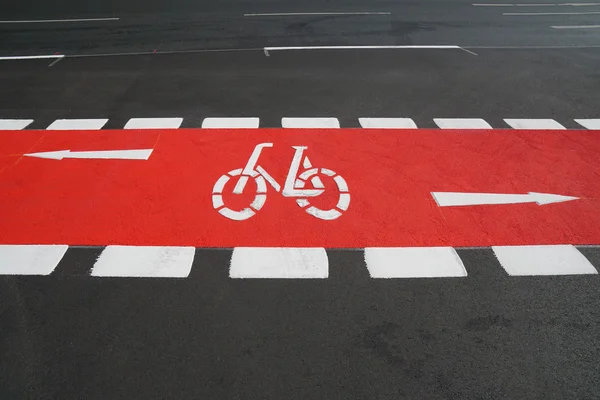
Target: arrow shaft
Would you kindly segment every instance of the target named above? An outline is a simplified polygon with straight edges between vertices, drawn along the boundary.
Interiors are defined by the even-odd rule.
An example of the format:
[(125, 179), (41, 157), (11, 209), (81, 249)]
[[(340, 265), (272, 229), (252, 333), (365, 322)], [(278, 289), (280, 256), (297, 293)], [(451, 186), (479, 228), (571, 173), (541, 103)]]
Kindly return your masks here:
[(453, 206), (487, 205), (509, 204), (526, 203), (534, 202), (537, 201), (528, 194), (504, 194), (482, 193), (471, 193), (449, 192), (431, 192), (435, 200), (440, 207)]
[(67, 154), (65, 154), (63, 158), (80, 159), (117, 159), (140, 160), (147, 160), (150, 156), (153, 150), (151, 149), (137, 149), (135, 150), (120, 150), (98, 151), (92, 151), (70, 152)]

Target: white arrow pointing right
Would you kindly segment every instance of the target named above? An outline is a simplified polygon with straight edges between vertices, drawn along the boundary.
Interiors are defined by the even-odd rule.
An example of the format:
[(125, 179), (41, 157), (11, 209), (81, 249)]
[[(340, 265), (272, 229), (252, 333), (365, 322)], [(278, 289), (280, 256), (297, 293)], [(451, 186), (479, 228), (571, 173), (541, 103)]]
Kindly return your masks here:
[(445, 192), (430, 192), (439, 207), (458, 206), (491, 205), (506, 204), (531, 203), (535, 202), (539, 205), (544, 205), (554, 203), (570, 201), (579, 199), (578, 197), (566, 196), (562, 195), (531, 192), (527, 194), (507, 194), (485, 193)]

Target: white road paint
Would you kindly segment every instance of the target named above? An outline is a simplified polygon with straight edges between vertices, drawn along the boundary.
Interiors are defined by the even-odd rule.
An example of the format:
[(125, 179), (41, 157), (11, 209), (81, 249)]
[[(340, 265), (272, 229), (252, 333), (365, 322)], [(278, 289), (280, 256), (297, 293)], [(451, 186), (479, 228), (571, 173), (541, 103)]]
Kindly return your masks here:
[(359, 122), (362, 128), (375, 129), (415, 129), (418, 127), (413, 120), (409, 118), (359, 118)]
[(284, 17), (287, 16), (329, 16), (327, 15), (336, 16), (369, 15), (391, 15), (391, 12), (311, 12), (307, 13), (250, 13), (244, 14), (244, 17), (257, 17), (280, 16)]
[(60, 59), (65, 57), (65, 55), (58, 55), (54, 54), (56, 55), (40, 55), (18, 56), (4, 56), (0, 57), (0, 60), (25, 60), (46, 59)]
[(21, 130), (31, 124), (34, 120), (30, 119), (0, 119), (0, 130)]
[(431, 192), (433, 197), (439, 207), (458, 206), (493, 205), (508, 204), (531, 203), (535, 202), (539, 205), (544, 205), (575, 200), (579, 199), (578, 197), (550, 194), (531, 192), (527, 194), (508, 194), (486, 193), (447, 192)]
[(0, 245), (0, 275), (49, 275), (56, 267), (68, 249), (68, 245)]
[(195, 253), (195, 247), (165, 247), (143, 246), (108, 246), (103, 251), (94, 265), (91, 274), (92, 276), (103, 277), (159, 277), (182, 278), (188, 277), (191, 269)]
[(183, 121), (183, 118), (131, 118), (124, 127), (124, 129), (176, 129), (180, 127)]
[(373, 278), (417, 278), (440, 277), (463, 277), (468, 275), (462, 261), (456, 252), (452, 247), (399, 247), (397, 248), (365, 248), (364, 252), (366, 265), (370, 275)]
[(483, 3), (471, 4), (477, 7), (515, 7), (513, 6), (520, 7), (543, 7), (566, 6), (580, 7), (591, 6), (596, 6), (600, 5), (600, 3), (519, 3), (515, 4), (509, 3), (488, 3), (490, 4)]
[(434, 118), (434, 121), (437, 126), (443, 129), (492, 129), (491, 125), (488, 124), (485, 120), (477, 118)]
[(575, 123), (576, 122), (584, 127), (588, 129), (595, 130), (600, 130), (600, 119), (575, 119)]
[(108, 121), (108, 119), (57, 119), (45, 129), (50, 130), (98, 130), (102, 128)]
[(109, 18), (93, 18), (71, 19), (58, 19), (36, 20), (6, 20), (0, 21), (0, 24), (18, 24), (39, 23), (54, 23), (77, 22), (90, 22), (113, 21), (117, 21), (120, 19), (117, 17), (111, 17)]
[(323, 279), (328, 277), (328, 258), (324, 248), (260, 248), (236, 247), (233, 251), (229, 274), (231, 278), (251, 278), (296, 279)]
[(573, 25), (569, 26), (550, 26), (554, 29), (599, 29), (600, 27), (600, 25)]
[(567, 15), (595, 15), (600, 14), (600, 12), (571, 12), (553, 13), (544, 12), (540, 13), (503, 13), (504, 16), (546, 16)]
[(340, 128), (339, 122), (337, 118), (324, 117), (306, 118), (297, 118), (283, 117), (281, 123), (283, 128)]
[(259, 127), (260, 119), (255, 117), (230, 117), (216, 118), (210, 117), (212, 118), (205, 118), (202, 123), (202, 128), (213, 129), (254, 129)]
[(153, 150), (154, 149), (136, 149), (132, 150), (119, 150), (97, 151), (86, 151), (72, 152), (69, 150), (65, 150), (24, 154), (25, 156), (32, 157), (59, 160), (66, 158), (69, 159), (111, 159), (134, 160), (148, 160)]
[(264, 47), (264, 51), (275, 51), (298, 50), (354, 50), (377, 49), (457, 49), (462, 50), (461, 46), (453, 45), (388, 45), (376, 46), (368, 45), (366, 46), (300, 46), (278, 47)]
[(555, 130), (566, 129), (563, 125), (552, 119), (504, 119), (505, 122), (510, 126), (515, 129), (532, 130)]
[(544, 245), (542, 246), (493, 246), (492, 248), (501, 265), (510, 276), (558, 275), (598, 274), (598, 272), (588, 260), (573, 245)]

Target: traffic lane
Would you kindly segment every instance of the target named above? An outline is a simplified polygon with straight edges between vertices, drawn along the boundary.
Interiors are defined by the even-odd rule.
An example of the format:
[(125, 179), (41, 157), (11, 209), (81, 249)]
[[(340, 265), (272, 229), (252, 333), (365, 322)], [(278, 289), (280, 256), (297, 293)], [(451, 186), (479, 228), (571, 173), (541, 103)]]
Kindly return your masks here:
[[(248, 13), (281, 13), (287, 11), (274, 5), (256, 8), (243, 7), (238, 9), (199, 13), (187, 12), (128, 14), (85, 14), (72, 16), (72, 18), (99, 17), (117, 17), (116, 21), (0, 24), (5, 39), (1, 56), (62, 53), (72, 55), (150, 52), (159, 51), (185, 51), (203, 49), (261, 48), (265, 46), (366, 45), (411, 45), (415, 44), (477, 46), (599, 46), (600, 42), (594, 30), (556, 30), (551, 26), (594, 25), (596, 15), (507, 16), (497, 8), (478, 8), (466, 3), (402, 3), (389, 9), (382, 6), (371, 6), (357, 10), (390, 13), (382, 15), (344, 15), (244, 16)], [(291, 12), (356, 12), (351, 7), (324, 7), (298, 9)], [(71, 18), (72, 13), (55, 18)]]
[(437, 127), (431, 119), (447, 117), (482, 117), (494, 127), (507, 127), (502, 118), (556, 118), (568, 128), (579, 129), (573, 118), (597, 118), (600, 95), (593, 80), (600, 58), (599, 49), (477, 50), (477, 57), (461, 50), (406, 50), (271, 51), (268, 58), (262, 51), (229, 52), (118, 57), (67, 58), (49, 68), (47, 59), (0, 63), (0, 81), (4, 94), (0, 101), (0, 111), (4, 118), (33, 118), (37, 120), (31, 127), (44, 128), (56, 118), (109, 118), (121, 121), (120, 129), (130, 117), (185, 117), (184, 126), (199, 127), (203, 117), (232, 116), (261, 117), (261, 126), (281, 127), (281, 116), (339, 117), (344, 127), (358, 126), (358, 117), (411, 117), (421, 127)]
[(506, 398), (593, 398), (598, 391), (598, 323), (597, 276), (573, 277), (506, 277), (489, 250), (459, 250), (470, 276), (456, 279), (369, 280), (359, 251), (330, 251), (331, 277), (326, 280), (233, 280), (226, 278), (230, 250), (203, 250), (202, 264), (195, 262), (190, 278), (183, 280), (150, 280), (40, 277), (0, 277), (0, 313), (2, 317), (3, 355), (0, 364), (5, 379), (1, 385), (5, 397), (106, 398), (237, 398), (265, 399), (298, 398), (363, 399), (368, 397), (422, 399), (501, 397)]

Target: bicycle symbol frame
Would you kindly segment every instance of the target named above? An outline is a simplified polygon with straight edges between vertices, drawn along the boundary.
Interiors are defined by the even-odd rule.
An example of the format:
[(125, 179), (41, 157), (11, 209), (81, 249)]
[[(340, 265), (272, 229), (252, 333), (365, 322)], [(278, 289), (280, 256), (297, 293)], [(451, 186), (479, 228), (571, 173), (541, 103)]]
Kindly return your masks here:
[[(285, 197), (296, 198), (296, 203), (309, 214), (319, 219), (326, 220), (333, 220), (338, 218), (348, 209), (350, 202), (350, 193), (345, 179), (340, 175), (330, 169), (313, 167), (307, 156), (302, 160), (304, 152), (308, 146), (291, 146), (295, 151), (282, 191), (280, 185), (264, 168), (256, 164), (263, 149), (273, 147), (273, 143), (263, 143), (256, 145), (244, 168), (235, 169), (221, 176), (216, 182), (213, 188), (212, 195), (213, 208), (223, 216), (232, 220), (241, 221), (251, 218), (264, 206), (267, 198), (267, 182), (276, 192), (280, 192)], [(233, 190), (233, 194), (242, 194), (250, 178), (256, 182), (256, 193), (254, 199), (249, 206), (239, 211), (226, 207), (223, 198), (223, 192), (226, 185), (232, 178), (239, 178)], [(326, 189), (318, 173), (332, 178), (336, 185), (339, 192), (338, 202), (334, 208), (327, 210), (323, 210), (311, 205), (309, 199), (321, 195)], [(304, 189), (307, 181), (312, 183), (315, 189)], [(304, 170), (298, 175), (301, 163)]]

